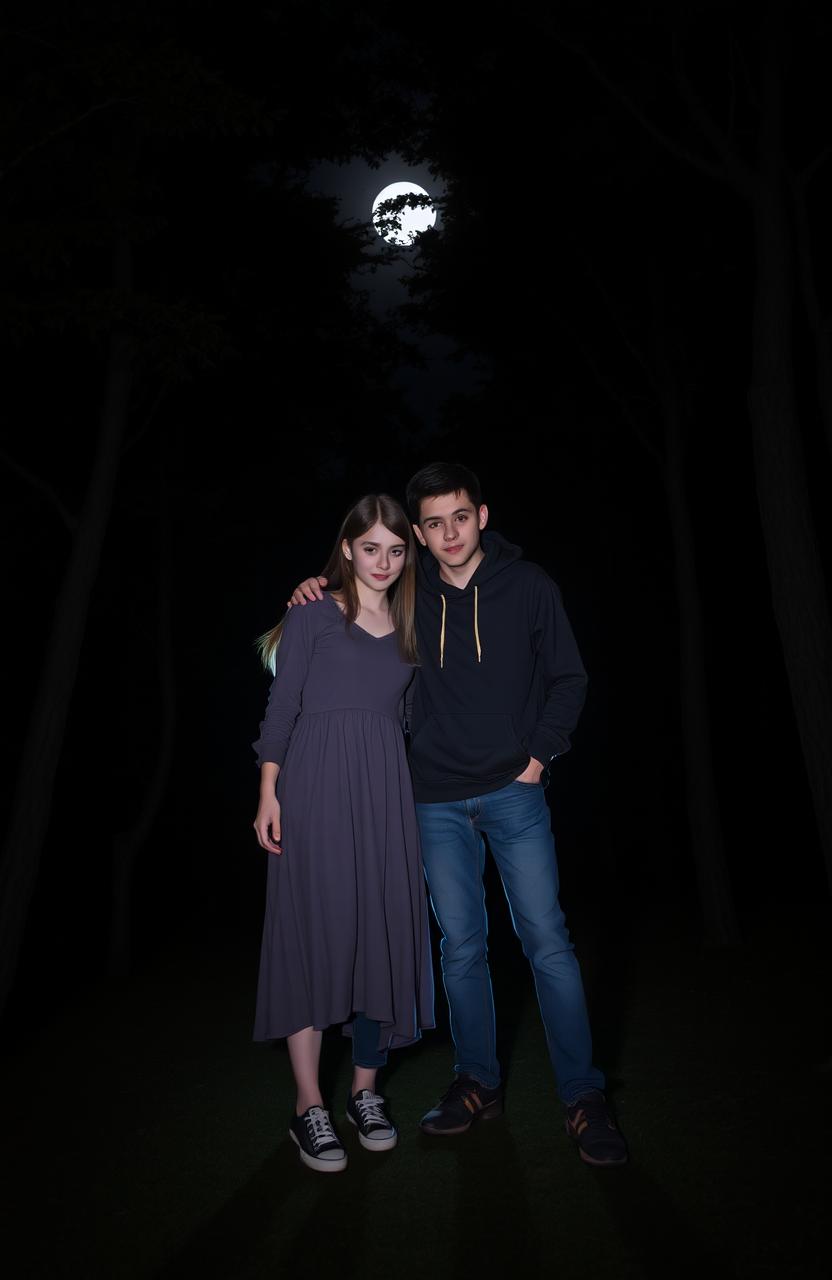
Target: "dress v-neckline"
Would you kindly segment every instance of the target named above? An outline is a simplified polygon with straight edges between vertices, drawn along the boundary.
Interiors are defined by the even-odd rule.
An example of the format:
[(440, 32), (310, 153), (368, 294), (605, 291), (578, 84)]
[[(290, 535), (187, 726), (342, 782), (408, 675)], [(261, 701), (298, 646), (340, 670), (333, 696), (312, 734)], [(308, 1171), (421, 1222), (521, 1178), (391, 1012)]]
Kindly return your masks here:
[[(377, 640), (384, 640), (395, 634), (395, 628), (388, 632), (381, 635), (375, 635), (355, 621), (351, 625), (361, 632), (370, 639)], [(327, 593), (326, 597), (338, 611), (344, 618), (344, 611), (334, 598), (331, 593)]]

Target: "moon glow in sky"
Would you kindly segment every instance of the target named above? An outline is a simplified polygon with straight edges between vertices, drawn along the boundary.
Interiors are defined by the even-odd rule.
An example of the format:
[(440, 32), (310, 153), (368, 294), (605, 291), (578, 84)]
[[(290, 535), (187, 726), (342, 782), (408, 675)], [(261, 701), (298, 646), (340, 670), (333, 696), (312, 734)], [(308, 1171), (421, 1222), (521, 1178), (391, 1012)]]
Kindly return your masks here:
[[(404, 246), (411, 245), (419, 234), (435, 224), (437, 215), (434, 206), (415, 207), (405, 206), (395, 214), (383, 211), (377, 212), (379, 205), (387, 201), (410, 194), (429, 197), (429, 193), (419, 186), (411, 182), (396, 182), (387, 186), (377, 195), (373, 204), (372, 215), (373, 224), (378, 234), (389, 243)], [(395, 221), (399, 223), (398, 227), (394, 225)]]

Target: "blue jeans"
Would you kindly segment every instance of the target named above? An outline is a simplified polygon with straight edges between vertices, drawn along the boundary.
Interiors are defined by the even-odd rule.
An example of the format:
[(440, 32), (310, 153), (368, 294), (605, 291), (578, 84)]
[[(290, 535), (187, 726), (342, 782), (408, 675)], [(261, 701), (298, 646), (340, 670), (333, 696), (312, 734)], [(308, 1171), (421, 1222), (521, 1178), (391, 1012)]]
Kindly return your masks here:
[(604, 1089), (604, 1075), (592, 1065), (591, 1036), (580, 970), (558, 900), (559, 877), (548, 808), (541, 785), (513, 782), (497, 791), (461, 801), (417, 804), (423, 858), (432, 906), (442, 934), (441, 962), (456, 1055), (455, 1072), (469, 1074), (489, 1088), (500, 1084), (500, 1067), (496, 1055), (494, 1005), (487, 956), (487, 921), (483, 884), (486, 836), (504, 887), (514, 927), (531, 966), (559, 1097), (568, 1105), (589, 1088)]
[(368, 1068), (378, 1068), (385, 1065), (387, 1061), (387, 1051), (378, 1049), (380, 1025), (378, 1021), (367, 1018), (363, 1012), (356, 1012), (352, 1026), (352, 1057), (353, 1065)]

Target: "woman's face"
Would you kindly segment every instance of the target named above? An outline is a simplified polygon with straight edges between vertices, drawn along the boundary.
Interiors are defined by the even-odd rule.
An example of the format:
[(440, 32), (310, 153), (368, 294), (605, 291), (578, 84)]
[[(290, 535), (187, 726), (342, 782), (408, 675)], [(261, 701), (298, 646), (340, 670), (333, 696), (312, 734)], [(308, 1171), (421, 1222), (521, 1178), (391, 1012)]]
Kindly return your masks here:
[(364, 534), (350, 543), (345, 540), (342, 544), (344, 555), (352, 561), (356, 579), (372, 590), (380, 593), (389, 589), (403, 571), (406, 560), (407, 547), (405, 542), (381, 523), (377, 523)]

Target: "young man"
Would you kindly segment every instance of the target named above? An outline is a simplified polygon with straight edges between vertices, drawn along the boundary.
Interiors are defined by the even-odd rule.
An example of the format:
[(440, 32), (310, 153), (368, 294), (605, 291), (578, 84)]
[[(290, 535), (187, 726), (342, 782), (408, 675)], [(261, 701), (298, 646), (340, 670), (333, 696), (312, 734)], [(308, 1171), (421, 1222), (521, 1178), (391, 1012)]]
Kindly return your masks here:
[[(435, 463), (414, 474), (407, 487), (407, 504), (417, 539), (428, 552), (420, 567), (416, 617), (420, 664), (408, 713), (411, 741), (409, 752), (428, 890), (441, 934), (441, 962), (456, 1056), (454, 1081), (420, 1123), (424, 1133), (441, 1136), (465, 1133), (474, 1121), (501, 1115), (503, 1098), (487, 950), (487, 922), (482, 884), (486, 837), (505, 889), (515, 929), (531, 966), (559, 1095), (566, 1107), (566, 1128), (586, 1162), (596, 1165), (622, 1165), (627, 1158), (626, 1146), (606, 1106), (603, 1075), (592, 1063), (591, 1038), (580, 971), (558, 899), (558, 869), (544, 789), (552, 761), (567, 750), (584, 701), (586, 676), (557, 586), (540, 567), (523, 560), (519, 549), (485, 529), (488, 517), (476, 475), (459, 464)], [(292, 595), (294, 604), (318, 597), (323, 579), (309, 579)]]

